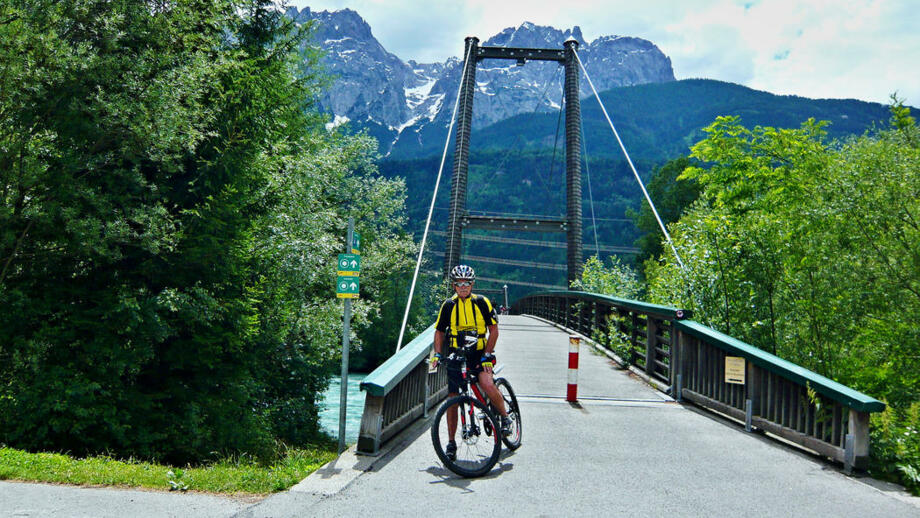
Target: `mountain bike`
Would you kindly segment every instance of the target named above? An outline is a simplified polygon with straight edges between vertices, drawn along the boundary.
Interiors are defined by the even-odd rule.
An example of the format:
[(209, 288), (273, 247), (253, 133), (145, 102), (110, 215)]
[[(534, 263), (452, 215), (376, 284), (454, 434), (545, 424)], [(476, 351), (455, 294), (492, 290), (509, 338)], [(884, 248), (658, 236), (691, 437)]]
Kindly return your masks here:
[[(502, 435), (499, 413), (483, 394), (479, 386), (476, 374), (467, 372), (465, 355), (453, 352), (442, 363), (446, 365), (450, 363), (459, 364), (463, 381), (458, 395), (447, 400), (438, 408), (431, 430), (431, 436), (435, 452), (444, 465), (453, 472), (464, 477), (479, 477), (489, 472), (498, 460), (500, 455), (502, 442), (512, 451), (521, 446), (521, 418), (519, 406), (514, 392), (509, 381), (496, 375), (505, 367), (499, 364), (493, 371), (494, 383), (501, 393), (508, 416), (511, 420), (510, 432), (506, 437)], [(458, 417), (455, 437), (457, 449), (454, 459), (449, 458), (446, 453), (447, 445), (451, 438), (448, 431), (448, 422), (447, 411), (457, 405)]]

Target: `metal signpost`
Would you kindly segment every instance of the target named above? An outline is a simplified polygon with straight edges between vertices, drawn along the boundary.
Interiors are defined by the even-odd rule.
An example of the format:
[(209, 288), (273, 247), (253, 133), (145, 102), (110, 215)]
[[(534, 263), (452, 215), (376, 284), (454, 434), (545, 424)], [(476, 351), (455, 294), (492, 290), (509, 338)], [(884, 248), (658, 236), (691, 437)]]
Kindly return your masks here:
[(361, 245), (361, 237), (360, 233), (353, 232), (353, 239), (351, 242), (351, 249), (349, 250), (351, 254), (355, 254), (360, 255)]
[(338, 441), (338, 452), (342, 453), (345, 449), (345, 429), (347, 405), (348, 375), (348, 360), (350, 336), (351, 300), (359, 298), (360, 281), (360, 235), (354, 232), (354, 218), (350, 217), (348, 221), (348, 229), (345, 249), (347, 253), (338, 255), (337, 268), (336, 297), (344, 299), (344, 322), (342, 352), (341, 387)]

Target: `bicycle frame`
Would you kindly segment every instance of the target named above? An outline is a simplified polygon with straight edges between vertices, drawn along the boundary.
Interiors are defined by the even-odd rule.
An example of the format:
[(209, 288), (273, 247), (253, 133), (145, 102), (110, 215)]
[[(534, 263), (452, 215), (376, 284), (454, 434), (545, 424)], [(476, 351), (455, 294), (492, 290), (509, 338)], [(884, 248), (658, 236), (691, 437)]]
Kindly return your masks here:
[[(461, 367), (461, 375), (465, 385), (465, 389), (462, 389), (458, 394), (465, 394), (475, 398), (487, 405), (489, 404), (489, 400), (485, 399), (480, 389), (477, 376), (476, 381), (471, 381), (468, 377), (468, 371), (465, 359), (462, 355), (459, 359), (456, 353), (452, 353), (446, 358), (447, 362), (460, 361), (462, 360)], [(493, 377), (502, 371), (504, 367), (503, 364), (496, 367), (492, 370)], [(469, 393), (472, 389), (472, 394)]]
[[(461, 361), (461, 374), (465, 387), (459, 394), (465, 394), (478, 400), (488, 407), (491, 401), (484, 397), (478, 383), (478, 377), (474, 380), (469, 379), (467, 364), (465, 354), (457, 358), (457, 353), (452, 353), (447, 357), (448, 362), (453, 361)], [(466, 429), (467, 423), (467, 415), (460, 411), (461, 430)], [(499, 373), (504, 368), (504, 364), (497, 367), (492, 370), (493, 376)], [(471, 405), (469, 409), (470, 422), (473, 422), (472, 416), (473, 408)]]

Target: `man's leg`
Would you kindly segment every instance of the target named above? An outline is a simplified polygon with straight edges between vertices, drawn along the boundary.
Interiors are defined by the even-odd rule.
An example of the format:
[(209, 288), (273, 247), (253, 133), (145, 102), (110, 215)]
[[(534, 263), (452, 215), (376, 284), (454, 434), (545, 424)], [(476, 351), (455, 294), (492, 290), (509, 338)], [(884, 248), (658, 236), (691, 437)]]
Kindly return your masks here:
[[(448, 429), (449, 441), (454, 441), (457, 426), (458, 416), (457, 409), (458, 411), (458, 405), (454, 405), (447, 410), (447, 417)], [(458, 393), (449, 393), (447, 397), (449, 399), (458, 395)]]
[[(458, 405), (453, 405), (447, 409), (448, 442), (445, 448), (445, 453), (450, 460), (455, 459), (457, 449), (455, 439), (458, 417)], [(462, 374), (459, 368), (454, 369), (452, 364), (448, 364), (447, 368), (448, 386), (448, 399), (459, 395), (462, 378)]]
[(500, 415), (499, 417), (502, 435), (507, 436), (511, 434), (513, 424), (507, 413), (502, 395), (495, 385), (493, 379), (492, 373), (483, 372), (479, 373), (479, 385), (487, 395), (492, 404), (498, 411)]
[(478, 376), (479, 384), (495, 408), (497, 408), (501, 416), (507, 416), (507, 412), (504, 404), (504, 400), (500, 392), (494, 384), (492, 373), (481, 371)]

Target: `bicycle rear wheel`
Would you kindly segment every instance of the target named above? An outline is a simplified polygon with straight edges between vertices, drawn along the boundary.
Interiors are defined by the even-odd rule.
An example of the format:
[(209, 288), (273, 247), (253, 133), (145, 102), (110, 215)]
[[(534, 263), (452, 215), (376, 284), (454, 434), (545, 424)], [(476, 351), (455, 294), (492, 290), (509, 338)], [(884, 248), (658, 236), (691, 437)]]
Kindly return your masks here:
[[(436, 454), (444, 465), (453, 472), (464, 477), (477, 477), (488, 473), (498, 460), (501, 449), (499, 438), (500, 425), (490, 410), (481, 402), (468, 396), (460, 395), (447, 400), (438, 410), (431, 429), (431, 437)], [(448, 443), (451, 439), (448, 429), (448, 412), (454, 405), (458, 413), (457, 426), (455, 437), (457, 448), (455, 458), (451, 460), (446, 454)]]
[(494, 382), (502, 396), (508, 416), (511, 420), (510, 434), (501, 438), (509, 450), (515, 450), (521, 446), (522, 430), (520, 409), (514, 392), (509, 381), (503, 378), (496, 378)]

